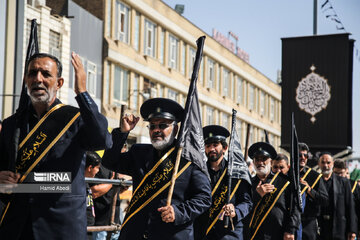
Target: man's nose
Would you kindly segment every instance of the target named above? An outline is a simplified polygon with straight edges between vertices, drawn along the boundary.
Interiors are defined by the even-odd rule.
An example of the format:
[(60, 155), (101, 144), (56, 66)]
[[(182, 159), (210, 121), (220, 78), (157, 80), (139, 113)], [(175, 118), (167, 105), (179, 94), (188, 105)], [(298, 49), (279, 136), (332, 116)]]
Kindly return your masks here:
[(36, 75), (35, 81), (38, 82), (42, 82), (43, 80), (43, 76), (41, 72), (42, 71), (38, 71)]

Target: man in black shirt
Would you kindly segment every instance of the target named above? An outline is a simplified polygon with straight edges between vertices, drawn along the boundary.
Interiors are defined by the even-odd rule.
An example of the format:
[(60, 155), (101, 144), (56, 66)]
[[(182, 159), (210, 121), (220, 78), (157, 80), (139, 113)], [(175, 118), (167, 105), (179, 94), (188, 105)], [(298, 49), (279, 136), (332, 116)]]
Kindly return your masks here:
[(309, 150), (308, 146), (304, 143), (299, 143), (299, 154), (300, 176), (300, 180), (302, 184), (302, 191), (301, 193), (306, 195), (305, 206), (304, 210), (301, 216), (302, 228), (302, 240), (311, 240), (316, 239), (318, 228), (317, 217), (320, 216), (320, 207), (328, 202), (328, 194), (325, 187), (324, 182), (319, 173), (312, 169), (307, 166)]
[(321, 207), (321, 214), (319, 219), (320, 233), (320, 239), (325, 240), (343, 240), (341, 239), (355, 240), (357, 229), (357, 221), (355, 213), (355, 206), (353, 196), (352, 196), (350, 184), (348, 180), (333, 173), (333, 166), (334, 162), (331, 153), (322, 153), (319, 159), (319, 166), (322, 172), (325, 184), (329, 197), (329, 199), (326, 205)]

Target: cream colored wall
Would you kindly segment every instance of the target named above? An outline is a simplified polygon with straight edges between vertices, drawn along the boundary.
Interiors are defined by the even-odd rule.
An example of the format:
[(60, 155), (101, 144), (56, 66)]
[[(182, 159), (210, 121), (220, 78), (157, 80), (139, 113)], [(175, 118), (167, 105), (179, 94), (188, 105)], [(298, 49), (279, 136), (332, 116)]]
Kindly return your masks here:
[[(131, 10), (131, 18), (134, 22), (136, 10), (141, 14), (140, 35), (140, 43), (139, 52), (133, 48), (134, 30), (135, 23), (131, 24), (132, 28), (130, 45), (105, 36), (106, 45), (105, 60), (119, 65), (123, 68), (140, 75), (140, 80), (139, 87), (142, 87), (142, 79), (145, 77), (164, 86), (165, 90), (164, 97), (167, 93), (166, 87), (176, 90), (186, 99), (186, 95), (189, 87), (189, 73), (190, 70), (188, 58), (190, 46), (196, 49), (196, 39), (202, 35), (206, 35), (203, 63), (204, 65), (204, 79), (199, 79), (198, 84), (199, 99), (204, 111), (202, 116), (204, 125), (208, 125), (205, 121), (206, 117), (206, 105), (215, 109), (214, 118), (216, 122), (218, 114), (226, 113), (231, 116), (233, 107), (238, 111), (237, 117), (242, 121), (242, 131), (240, 134), (243, 142), (245, 141), (246, 127), (247, 122), (251, 123), (255, 128), (254, 132), (255, 140), (260, 140), (258, 132), (265, 129), (271, 134), (275, 136), (274, 141), (276, 146), (280, 144), (281, 122), (280, 116), (281, 90), (280, 86), (273, 82), (260, 72), (215, 41), (215, 40), (164, 3), (157, 0), (122, 0)], [(246, 80), (245, 88), (249, 88), (251, 83), (255, 88), (255, 93), (257, 106), (251, 112), (247, 106), (247, 100), (242, 104), (236, 104), (237, 88), (236, 90), (237, 83), (233, 84), (235, 91), (233, 98), (223, 97), (221, 92), (223, 87), (222, 77), (224, 67), (230, 71), (231, 78), (231, 82), (235, 81), (235, 76), (239, 76)], [(180, 41), (180, 49), (179, 54), (181, 58), (181, 49), (182, 43), (186, 43), (186, 70), (184, 76), (181, 72), (181, 61), (179, 61), (179, 69), (177, 70), (168, 68), (168, 48), (169, 34), (176, 36)], [(145, 17), (157, 25), (157, 48), (156, 59), (143, 55), (144, 33), (144, 23)], [(213, 89), (207, 88), (207, 59), (210, 58), (215, 62), (215, 80)], [(119, 114), (119, 108), (109, 105), (103, 105), (104, 114), (115, 124)], [(161, 64), (158, 57), (160, 53), (160, 28), (166, 29), (165, 40), (165, 51), (164, 64)], [(260, 90), (265, 92), (265, 113), (262, 117), (260, 113)], [(270, 97), (276, 100), (275, 114), (274, 121), (270, 121)], [(215, 90), (217, 85), (217, 73), (220, 69), (220, 93)], [(142, 133), (146, 136), (147, 132), (138, 130), (135, 134)], [(116, 0), (112, 0), (112, 4), (115, 4)], [(143, 99), (139, 97), (140, 104)], [(222, 122), (222, 117), (220, 117), (220, 125)], [(113, 17), (115, 12), (113, 7)], [(114, 26), (112, 32), (114, 36)]]

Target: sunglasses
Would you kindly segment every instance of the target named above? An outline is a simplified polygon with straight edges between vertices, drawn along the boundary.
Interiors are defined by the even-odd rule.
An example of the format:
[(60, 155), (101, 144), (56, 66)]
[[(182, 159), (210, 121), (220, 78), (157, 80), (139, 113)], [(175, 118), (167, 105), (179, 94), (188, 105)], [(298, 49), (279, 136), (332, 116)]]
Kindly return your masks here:
[(174, 124), (175, 123), (161, 123), (159, 124), (150, 124), (147, 126), (150, 130), (154, 130), (154, 129), (158, 128), (162, 130), (163, 130)]
[(305, 156), (303, 157), (307, 158), (308, 156), (308, 154), (300, 153), (299, 152), (299, 157)]

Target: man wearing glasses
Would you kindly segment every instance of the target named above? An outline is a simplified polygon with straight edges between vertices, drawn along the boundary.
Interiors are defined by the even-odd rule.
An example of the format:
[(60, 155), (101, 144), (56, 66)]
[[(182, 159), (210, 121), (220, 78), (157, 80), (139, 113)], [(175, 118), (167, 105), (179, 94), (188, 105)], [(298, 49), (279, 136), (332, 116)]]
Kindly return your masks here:
[(109, 169), (117, 172), (132, 176), (134, 192), (123, 223), (119, 239), (193, 239), (193, 222), (195, 218), (207, 210), (211, 204), (211, 190), (209, 178), (196, 165), (181, 158), (179, 169), (172, 199), (171, 205), (167, 206), (166, 202), (170, 181), (174, 166), (177, 150), (175, 146), (175, 139), (178, 129), (177, 123), (183, 118), (184, 110), (178, 103), (169, 99), (159, 98), (152, 98), (142, 104), (140, 112), (144, 120), (149, 122), (148, 126), (151, 144), (134, 144), (128, 152), (121, 153), (122, 146), (125, 142), (130, 131), (135, 128), (139, 118), (132, 115), (125, 115), (122, 120), (121, 129), (115, 129), (112, 133), (114, 142), (113, 147), (105, 152), (103, 159), (103, 165)]
[(295, 240), (295, 233), (300, 224), (300, 211), (294, 206), (290, 211), (291, 199), (291, 188), (289, 178), (280, 172), (275, 173), (271, 173), (271, 160), (276, 158), (277, 154), (273, 146), (265, 142), (257, 142), (250, 146), (248, 153), (250, 158), (253, 159), (256, 172), (256, 176), (252, 178), (252, 184), (253, 204), (254, 208), (246, 221), (249, 228), (249, 239), (254, 240), (272, 239), (275, 240), (281, 239), (286, 240)]
[(317, 217), (320, 216), (321, 206), (328, 202), (328, 194), (324, 184), (324, 182), (319, 173), (306, 166), (308, 159), (308, 154), (309, 150), (308, 146), (304, 143), (299, 143), (299, 154), (300, 176), (300, 181), (302, 185), (302, 189), (301, 193), (306, 194), (305, 207), (304, 211), (301, 216), (302, 226), (302, 240), (309, 240), (316, 239), (318, 228)]

